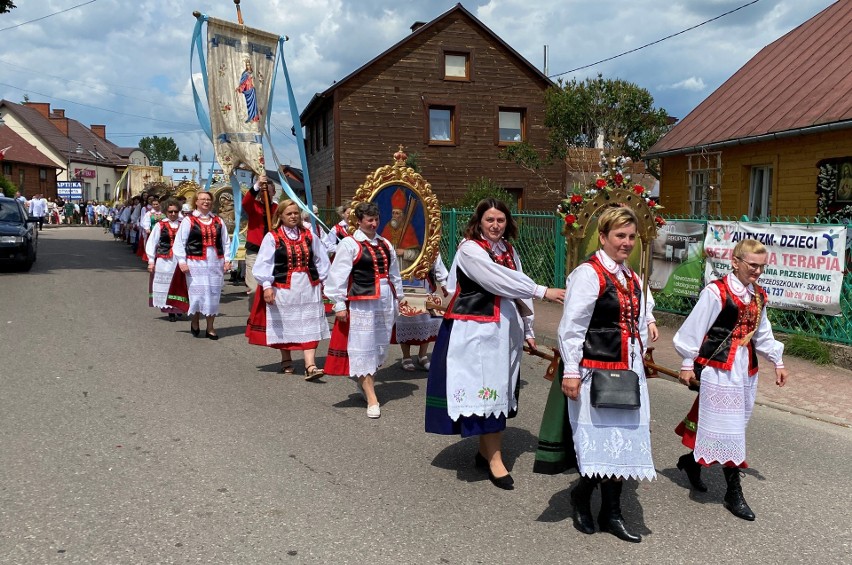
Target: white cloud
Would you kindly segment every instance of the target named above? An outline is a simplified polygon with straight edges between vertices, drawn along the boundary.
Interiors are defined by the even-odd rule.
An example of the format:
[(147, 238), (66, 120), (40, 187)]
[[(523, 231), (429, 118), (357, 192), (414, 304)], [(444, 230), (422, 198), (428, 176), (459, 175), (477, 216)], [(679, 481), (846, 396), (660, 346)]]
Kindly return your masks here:
[(706, 85), (703, 79), (700, 77), (693, 76), (676, 83), (668, 85), (662, 85), (657, 88), (660, 90), (686, 90), (696, 92), (702, 91), (706, 89)]
[[(134, 145), (145, 135), (173, 135), (183, 153), (211, 156), (210, 144), (200, 136), (191, 97), (189, 54), (197, 0), (139, 0), (130, 11), (126, 0), (100, 0), (86, 6), (0, 33), (0, 84), (0, 97), (19, 102), (26, 92), (32, 101), (47, 101), (85, 124), (106, 123), (108, 137), (120, 145)], [(581, 67), (659, 39), (716, 16), (739, 4), (729, 1), (635, 0), (627, 2), (588, 0), (465, 0), (464, 6), (532, 64), (542, 67), (543, 44), (550, 45), (549, 73), (554, 74)], [(430, 21), (454, 6), (458, 0), (401, 1), (397, 0), (269, 0), (242, 3), (245, 24), (291, 37), (284, 50), (299, 108), (304, 108), (314, 94), (325, 89), (407, 36), (413, 21)], [(833, 0), (764, 0), (728, 16), (632, 54), (565, 75), (582, 80), (599, 72), (606, 77), (628, 80), (651, 91), (657, 105), (682, 118), (753, 56), (757, 51), (831, 4)], [(299, 162), (289, 130), (291, 122), (283, 78), (279, 73), (272, 138), (284, 162)], [(44, 2), (18, 2), (18, 8), (0, 17), (0, 29), (73, 6), (69, 0)], [(210, 17), (236, 20), (232, 2), (207, 2)], [(95, 108), (107, 109), (148, 118), (117, 114)]]

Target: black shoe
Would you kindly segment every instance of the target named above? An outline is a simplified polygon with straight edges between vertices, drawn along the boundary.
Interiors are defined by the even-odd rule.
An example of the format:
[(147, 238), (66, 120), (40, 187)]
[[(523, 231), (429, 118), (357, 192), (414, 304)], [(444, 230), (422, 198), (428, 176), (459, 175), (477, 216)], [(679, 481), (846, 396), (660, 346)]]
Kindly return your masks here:
[(169, 322), (176, 322), (176, 315), (173, 313), (169, 313), (168, 316)]
[(496, 486), (504, 490), (514, 490), (514, 481), (510, 474), (500, 477), (499, 478), (493, 475), (489, 468), (488, 474), (489, 480)]
[(490, 465), (488, 461), (481, 453), (477, 452), (474, 459), (474, 464), (476, 468), (485, 469), (490, 469)]
[(218, 334), (211, 333), (209, 332), (205, 332), (205, 337), (211, 340), (218, 340), (219, 338)]
[(680, 470), (685, 472), (690, 483), (695, 490), (699, 492), (707, 492), (708, 489), (701, 479), (701, 465), (695, 461), (693, 453), (691, 452), (683, 455), (679, 458), (676, 466)]
[(624, 541), (635, 543), (641, 542), (641, 536), (629, 532), (626, 528), (623, 517), (621, 513), (620, 500), (623, 485), (621, 481), (608, 480), (601, 483), (601, 490), (602, 500), (601, 509), (598, 518), (598, 522), (601, 532), (609, 532)]
[(201, 327), (197, 328), (192, 327), (192, 323), (190, 329), (190, 330), (193, 336), (198, 337), (200, 336), (200, 328)]
[(591, 534), (595, 533), (595, 529), (594, 520), (591, 513), (590, 501), (591, 496), (597, 485), (598, 480), (582, 476), (579, 481), (570, 494), (573, 510), (574, 527), (579, 531), (586, 534)]
[(754, 521), (756, 517), (744, 499), (741, 487), (739, 468), (733, 467), (723, 467), (723, 471), (727, 485), (727, 491), (724, 498), (724, 507), (737, 517), (749, 521)]

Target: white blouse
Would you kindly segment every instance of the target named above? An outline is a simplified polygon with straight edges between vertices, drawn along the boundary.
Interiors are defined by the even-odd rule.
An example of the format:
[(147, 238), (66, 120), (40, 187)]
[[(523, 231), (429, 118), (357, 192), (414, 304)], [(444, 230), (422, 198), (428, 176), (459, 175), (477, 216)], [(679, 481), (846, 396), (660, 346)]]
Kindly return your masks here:
[(394, 287), (396, 295), (398, 301), (403, 301), (404, 295), (402, 281), (400, 274), (397, 256), (391, 243), (377, 234), (370, 240), (360, 229), (355, 231), (351, 238), (347, 237), (341, 240), (337, 247), (335, 259), (328, 273), (324, 288), (324, 295), (334, 303), (333, 312), (346, 310), (345, 302), (348, 296), (349, 281), (354, 261), (360, 250), (360, 242), (369, 241), (375, 245), (380, 239), (388, 246), (390, 255), (390, 262), (388, 270), (388, 282)]
[[(273, 272), (275, 263), (274, 256), (276, 245), (273, 233), (269, 232), (264, 237), (260, 247), (252, 273), (264, 289), (270, 288), (274, 280)], [(330, 264), (325, 248), (320, 238), (312, 233), (311, 247), (320, 282), (324, 282), (328, 276)], [(288, 238), (295, 241), (299, 239), (300, 235), (298, 228), (285, 227), (284, 231)]]

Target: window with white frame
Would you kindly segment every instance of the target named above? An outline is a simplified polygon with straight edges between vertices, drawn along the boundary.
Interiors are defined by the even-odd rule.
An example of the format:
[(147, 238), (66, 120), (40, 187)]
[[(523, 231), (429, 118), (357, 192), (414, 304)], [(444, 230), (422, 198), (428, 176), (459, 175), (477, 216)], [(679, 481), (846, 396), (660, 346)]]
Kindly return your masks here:
[(770, 207), (771, 203), (772, 166), (752, 166), (750, 174), (750, 184), (748, 214), (749, 218), (753, 220), (761, 218), (768, 218), (771, 213)]
[(714, 153), (704, 153), (688, 155), (688, 167), (687, 171), (689, 186), (688, 202), (690, 214), (697, 217), (716, 216), (721, 215), (721, 152)]

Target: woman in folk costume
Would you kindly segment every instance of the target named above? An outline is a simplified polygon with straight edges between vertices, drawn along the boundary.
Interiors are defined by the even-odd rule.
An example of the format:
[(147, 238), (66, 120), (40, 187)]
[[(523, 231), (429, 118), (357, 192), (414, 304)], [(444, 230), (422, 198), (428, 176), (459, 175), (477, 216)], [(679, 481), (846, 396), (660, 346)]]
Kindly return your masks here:
[(328, 276), (329, 262), (321, 239), (302, 226), (299, 205), (289, 199), (281, 202), (273, 215), (274, 229), (263, 237), (253, 269), (253, 274), (258, 282), (257, 294), (245, 333), (250, 343), (281, 350), (281, 371), (286, 374), (294, 374), (291, 351), (304, 351), (306, 381), (323, 376), (323, 371), (316, 366), (315, 352), (320, 340), (329, 338), (329, 331), (322, 302), (321, 284)]
[(518, 229), (509, 209), (503, 202), (490, 198), (479, 202), (465, 230), (465, 238), (459, 246), (449, 275), (448, 288), (454, 291), (438, 335), (429, 372), (425, 416), (425, 432), (447, 435), (479, 436), (479, 447), (474, 459), (475, 466), (487, 471), (490, 481), (499, 488), (513, 490), (514, 482), (502, 459), (502, 437), (507, 418), (515, 417), (518, 407), (519, 373), (524, 342), (535, 348), (531, 298), (544, 298), (561, 302), (566, 291), (541, 286), (523, 273), (518, 254), (508, 240), (516, 237)]
[(346, 205), (341, 205), (336, 208), (336, 212), (341, 219), (338, 223), (333, 226), (325, 236), (323, 241), (330, 257), (333, 258), (338, 244), (342, 240), (349, 235), (348, 230), (348, 218), (354, 205), (350, 203)]
[[(441, 317), (419, 310), (411, 315), (406, 315), (406, 311), (401, 311), (394, 327), (391, 343), (398, 343), (401, 348), (403, 357), (401, 367), (404, 371), (414, 371), (418, 363), (425, 371), (430, 369), (430, 361), (427, 355), (429, 344), (435, 341), (442, 321)], [(442, 298), (448, 296), (446, 285), (448, 277), (448, 271), (439, 254), (424, 280), (430, 299), (440, 305)], [(418, 356), (411, 356), (411, 348), (414, 345), (418, 346)]]
[(173, 253), (173, 246), (180, 223), (178, 219), (179, 207), (176, 201), (168, 200), (166, 204), (166, 218), (155, 223), (146, 244), (146, 253), (148, 260), (148, 270), (151, 275), (149, 286), (150, 306), (160, 308), (162, 312), (167, 313), (170, 322), (175, 322), (177, 314), (187, 312), (189, 305), (188, 292), (185, 275), (178, 267), (177, 260)]
[(324, 288), (325, 295), (334, 303), (335, 323), (325, 367), (326, 374), (349, 376), (355, 380), (367, 403), (367, 417), (379, 419), (381, 412), (374, 385), (374, 377), (377, 370), (385, 361), (393, 327), (400, 303), (404, 304), (402, 284), (395, 251), (389, 242), (377, 234), (379, 215), (378, 206), (372, 202), (361, 202), (355, 208), (358, 229), (340, 242)]
[(727, 484), (724, 505), (735, 516), (750, 521), (756, 518), (743, 497), (740, 480), (740, 468), (747, 468), (745, 431), (753, 409), (757, 388), (758, 354), (775, 365), (776, 385), (784, 386), (788, 377), (782, 358), (784, 345), (775, 339), (766, 312), (766, 293), (757, 283), (767, 263), (767, 250), (759, 241), (744, 238), (733, 249), (732, 273), (707, 285), (700, 294), (698, 302), (674, 337), (674, 346), (683, 359), (679, 377), (687, 386), (695, 376), (695, 365), (701, 365), (698, 405), (693, 453), (681, 458), (677, 467), (685, 469), (692, 482), (694, 477), (700, 481), (700, 467), (721, 463)]
[[(656, 341), (658, 333), (653, 316), (653, 298), (642, 291), (642, 281), (625, 263), (636, 244), (638, 219), (629, 208), (613, 207), (605, 210), (598, 219), (600, 249), (586, 262), (578, 266), (567, 278), (565, 303), (558, 331), (560, 353), (564, 361), (562, 391), (568, 398), (567, 407), (580, 478), (571, 495), (576, 529), (587, 534), (595, 533), (590, 501), (593, 492), (600, 483), (602, 500), (598, 521), (601, 532), (609, 532), (622, 540), (638, 543), (642, 537), (628, 531), (621, 513), (620, 501), (624, 478), (653, 480), (656, 475), (651, 453), (649, 396), (644, 371), (643, 354), (648, 341)], [(591, 397), (592, 373), (596, 369), (631, 370), (639, 376), (639, 409), (628, 409), (592, 406)]]
[(208, 192), (199, 192), (195, 198), (196, 209), (188, 216), (183, 219), (176, 235), (173, 252), (178, 261), (179, 267), (186, 275), (189, 292), (189, 312), (191, 316), (191, 333), (196, 337), (200, 337), (200, 315), (206, 316), (206, 328), (205, 337), (212, 340), (218, 339), (214, 326), (215, 317), (218, 313), (222, 287), (224, 286), (224, 273), (230, 271), (230, 261), (224, 260), (230, 246), (227, 229), (222, 219), (212, 213), (212, 195)]
[(154, 196), (151, 201), (151, 208), (144, 213), (140, 222), (142, 233), (142, 242), (143, 246), (142, 253), (142, 257), (144, 261), (148, 262), (150, 257), (146, 255), (148, 237), (149, 238), (155, 225), (167, 217), (162, 211), (159, 197)]

